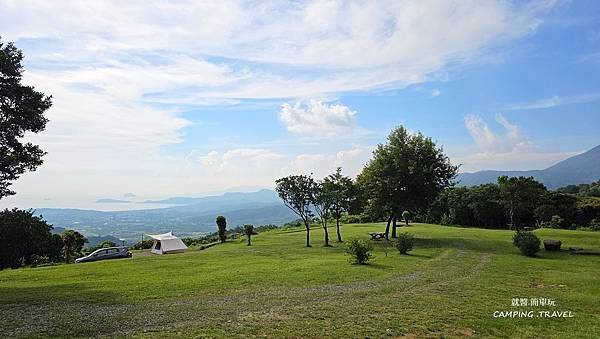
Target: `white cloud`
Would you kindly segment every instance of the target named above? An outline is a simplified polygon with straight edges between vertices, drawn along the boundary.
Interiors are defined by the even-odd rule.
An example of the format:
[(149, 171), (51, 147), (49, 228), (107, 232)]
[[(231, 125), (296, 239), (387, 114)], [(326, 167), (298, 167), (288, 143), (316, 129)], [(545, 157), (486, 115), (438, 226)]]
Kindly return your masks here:
[[(111, 86), (115, 93), (139, 93), (148, 90), (166, 91), (184, 88), (188, 101), (209, 99), (298, 97), (382, 87), (400, 87), (423, 81), (449, 64), (471, 62), (488, 48), (507, 40), (518, 38), (535, 30), (549, 6), (515, 4), (502, 1), (482, 1), (400, 2), (391, 0), (371, 2), (309, 1), (292, 5), (284, 3), (223, 1), (215, 2), (180, 1), (176, 3), (161, 3), (150, 6), (144, 1), (63, 2), (44, 5), (36, 1), (4, 1), (0, 6), (0, 29), (5, 39), (48, 39), (27, 53), (31, 63), (51, 62), (55, 65), (67, 67), (76, 78), (82, 77), (101, 82), (118, 75), (113, 84), (118, 84), (118, 78), (135, 79), (117, 87)], [(105, 65), (110, 64), (112, 72), (107, 72)], [(173, 99), (182, 99), (182, 94), (177, 94)], [(224, 59), (209, 60), (210, 56)]]
[[(4, 41), (13, 41), (25, 52), (26, 82), (54, 97), (54, 105), (48, 112), (50, 122), (46, 132), (30, 137), (49, 153), (44, 164), (33, 176), (24, 176), (17, 184), (27, 192), (35, 192), (40, 187), (59, 192), (92, 192), (103, 195), (130, 190), (143, 195), (152, 191), (166, 194), (183, 189), (214, 186), (216, 176), (201, 177), (187, 173), (185, 158), (163, 154), (164, 147), (183, 142), (182, 129), (190, 123), (182, 118), (178, 109), (182, 105), (233, 104), (242, 99), (273, 99), (312, 98), (348, 92), (402, 87), (425, 81), (448, 66), (475, 62), (490, 49), (533, 32), (549, 7), (499, 1), (368, 1), (364, 2), (310, 1), (297, 3), (253, 1), (175, 2), (119, 1), (76, 1), (42, 2), (30, 0), (0, 0), (0, 30)], [(315, 132), (331, 138), (353, 130), (354, 112), (341, 104), (309, 103), (305, 106), (288, 105), (282, 109), (282, 120), (293, 133)], [(226, 171), (244, 163), (234, 159), (259, 160), (274, 167), (262, 178), (248, 178), (247, 172), (231, 172), (225, 177), (234, 182), (265, 182), (281, 165), (272, 154), (247, 151), (205, 154), (202, 160)]]
[(226, 173), (228, 172), (251, 173), (255, 171), (268, 170), (273, 164), (282, 160), (284, 156), (266, 149), (240, 148), (226, 151), (222, 154), (216, 151), (212, 151), (204, 155), (199, 155), (194, 151), (188, 155), (188, 159), (196, 157), (202, 169), (208, 172)]
[[(575, 60), (576, 63), (591, 64), (600, 64), (600, 52), (596, 52), (592, 53), (584, 54), (578, 56)], [(598, 32), (597, 35), (600, 39), (600, 32)]]
[(347, 107), (340, 104), (329, 104), (316, 100), (311, 100), (307, 103), (302, 101), (297, 101), (293, 106), (287, 103), (283, 104), (278, 116), (281, 121), (290, 132), (300, 135), (315, 137), (324, 136), (330, 138), (337, 137), (351, 132), (355, 126), (355, 118), (356, 112)]
[(441, 93), (442, 92), (438, 89), (436, 88), (431, 91), (431, 95), (432, 97), (436, 97), (440, 95)]
[(559, 106), (592, 102), (600, 100), (600, 94), (583, 94), (585, 95), (567, 96), (558, 96), (556, 95), (549, 98), (511, 105), (506, 107), (505, 109), (510, 110), (520, 110), (541, 109), (550, 108)]
[(451, 156), (452, 161), (457, 164), (463, 164), (460, 169), (461, 172), (472, 172), (482, 170), (528, 170), (543, 169), (567, 158), (582, 152), (541, 152), (536, 149), (530, 149), (528, 150), (516, 150), (491, 154), (492, 153), (480, 153), (476, 152), (466, 155)]
[(465, 116), (465, 125), (479, 151), (485, 153), (495, 153), (508, 152), (519, 149), (530, 147), (530, 143), (522, 134), (518, 126), (510, 123), (502, 114), (497, 114), (496, 120), (504, 129), (503, 133), (494, 132), (481, 117), (474, 115), (469, 115)]
[(474, 147), (470, 147), (460, 152), (454, 152), (450, 157), (455, 164), (462, 164), (460, 171), (469, 172), (481, 170), (521, 170), (542, 169), (575, 154), (579, 152), (552, 152), (542, 151), (528, 138), (522, 132), (518, 125), (509, 122), (503, 115), (498, 114), (495, 121), (502, 127), (502, 131), (494, 131), (481, 117), (474, 115), (465, 115), (465, 126), (473, 139)]
[(337, 167), (342, 167), (344, 174), (353, 177), (359, 174), (362, 169), (372, 155), (373, 147), (365, 146), (357, 146), (350, 149), (339, 151), (333, 154), (300, 154), (292, 159), (289, 166), (289, 171), (293, 173), (308, 174), (313, 173), (316, 178), (321, 178), (334, 172)]

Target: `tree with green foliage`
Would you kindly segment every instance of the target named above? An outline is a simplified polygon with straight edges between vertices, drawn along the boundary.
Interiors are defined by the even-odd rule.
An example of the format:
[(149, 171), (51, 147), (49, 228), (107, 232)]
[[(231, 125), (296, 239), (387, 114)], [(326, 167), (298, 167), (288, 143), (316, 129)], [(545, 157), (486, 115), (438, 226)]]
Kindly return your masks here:
[(332, 191), (329, 189), (324, 187), (324, 182), (316, 182), (313, 186), (311, 197), (311, 203), (314, 207), (316, 213), (319, 218), (324, 231), (324, 245), (327, 247), (331, 246), (329, 243), (329, 236), (327, 226), (327, 219), (329, 216), (331, 207), (332, 207), (335, 198)]
[(20, 141), (28, 132), (37, 133), (44, 130), (48, 119), (43, 115), (51, 106), (51, 97), (37, 91), (33, 87), (21, 84), (24, 69), (22, 65), (23, 55), (12, 43), (3, 43), (0, 39), (0, 198), (15, 194), (9, 187), (19, 176), (27, 171), (35, 171), (38, 166), (42, 164), (42, 156), (46, 153), (37, 146), (29, 142), (24, 143)]
[(254, 226), (249, 224), (245, 225), (244, 226), (244, 234), (246, 235), (247, 239), (247, 246), (251, 246), (251, 239), (252, 235), (258, 234), (254, 231)]
[(598, 180), (589, 184), (570, 185), (556, 189), (557, 192), (572, 194), (585, 197), (600, 197), (600, 180)]
[(311, 176), (303, 175), (293, 175), (278, 179), (277, 178), (275, 190), (283, 201), (284, 205), (290, 209), (302, 219), (306, 230), (306, 247), (311, 247), (310, 242), (310, 224), (311, 220), (314, 215), (310, 207), (313, 200), (313, 195), (315, 184), (315, 182)]
[(223, 216), (217, 216), (216, 221), (216, 223), (218, 227), (218, 235), (221, 242), (221, 244), (225, 242), (227, 237), (226, 233), (226, 229), (227, 223), (226, 218)]
[(83, 247), (87, 240), (83, 235), (76, 231), (72, 230), (67, 230), (62, 233), (63, 245), (64, 245), (63, 250), (65, 262), (69, 263), (73, 262), (75, 258), (82, 255), (82, 251)]
[(15, 208), (11, 210), (6, 209), (0, 212), (0, 270), (6, 268), (17, 268), (21, 266), (31, 264), (32, 256), (46, 256), (57, 260), (56, 249), (53, 235), (51, 234), (52, 226), (45, 221), (41, 216), (34, 216), (33, 210), (20, 210)]
[(503, 202), (507, 207), (510, 224), (510, 228), (520, 229), (528, 224), (532, 225), (535, 224), (535, 216), (534, 212), (542, 195), (546, 192), (546, 187), (541, 183), (537, 181), (532, 177), (512, 177), (502, 176), (498, 178), (498, 184), (500, 192), (500, 196)]
[(453, 181), (456, 176), (458, 167), (451, 164), (450, 160), (431, 138), (427, 137), (420, 133), (409, 133), (404, 127), (400, 126), (392, 131), (388, 137), (386, 144), (379, 144), (373, 153), (373, 157), (362, 170), (357, 179), (357, 184), (367, 197), (367, 208), (378, 211), (378, 214), (387, 216), (386, 239), (389, 239), (390, 222), (394, 224), (391, 237), (395, 237), (395, 228), (397, 216), (405, 209), (413, 211), (417, 213), (425, 211), (429, 206), (444, 189), (453, 185)]
[(351, 178), (350, 178), (341, 174), (342, 168), (338, 167), (336, 172), (324, 178), (321, 184), (321, 189), (333, 199), (330, 211), (332, 216), (336, 221), (337, 241), (342, 243), (342, 239), (340, 229), (340, 220), (343, 214), (349, 210), (354, 200), (354, 185)]

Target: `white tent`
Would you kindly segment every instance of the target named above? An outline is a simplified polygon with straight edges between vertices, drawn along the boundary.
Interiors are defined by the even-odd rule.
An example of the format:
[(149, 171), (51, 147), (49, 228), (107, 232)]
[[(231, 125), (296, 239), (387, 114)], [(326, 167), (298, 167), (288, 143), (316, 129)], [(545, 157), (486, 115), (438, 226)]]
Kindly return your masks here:
[(180, 253), (184, 251), (188, 248), (183, 242), (182, 240), (172, 234), (172, 231), (164, 234), (154, 235), (146, 234), (154, 240), (151, 250), (152, 253), (159, 254)]

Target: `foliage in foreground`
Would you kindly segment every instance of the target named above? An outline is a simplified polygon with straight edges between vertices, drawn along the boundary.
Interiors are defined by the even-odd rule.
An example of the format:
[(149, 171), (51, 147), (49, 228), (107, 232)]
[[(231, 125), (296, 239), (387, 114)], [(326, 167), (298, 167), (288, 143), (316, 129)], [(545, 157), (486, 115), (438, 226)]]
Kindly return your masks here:
[(534, 256), (540, 250), (541, 242), (537, 236), (531, 232), (525, 231), (516, 231), (513, 236), (513, 244), (518, 247), (522, 254), (526, 256)]
[(23, 55), (21, 51), (15, 47), (13, 43), (3, 43), (0, 39), (0, 198), (15, 194), (9, 187), (19, 176), (27, 171), (34, 171), (42, 164), (45, 153), (40, 147), (29, 142), (22, 142), (23, 137), (27, 134), (40, 132), (44, 130), (48, 121), (44, 114), (52, 105), (51, 97), (37, 91), (32, 87), (21, 83), (24, 70), (22, 65)]
[(371, 251), (374, 249), (371, 243), (365, 240), (355, 238), (349, 241), (347, 245), (346, 253), (350, 255), (350, 261), (357, 264), (367, 264), (372, 257)]

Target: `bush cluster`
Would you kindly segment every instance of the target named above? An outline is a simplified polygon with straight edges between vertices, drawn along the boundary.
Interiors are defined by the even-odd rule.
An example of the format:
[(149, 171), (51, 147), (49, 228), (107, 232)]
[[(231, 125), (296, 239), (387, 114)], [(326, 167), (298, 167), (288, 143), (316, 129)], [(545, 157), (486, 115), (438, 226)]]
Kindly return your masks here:
[(413, 249), (414, 239), (414, 235), (405, 232), (398, 235), (398, 237), (395, 243), (395, 245), (398, 251), (402, 254), (406, 254)]
[(541, 241), (536, 235), (531, 232), (523, 231), (516, 231), (513, 237), (513, 244), (518, 247), (521, 253), (526, 256), (534, 256), (540, 249)]
[(350, 261), (357, 264), (367, 264), (372, 257), (371, 252), (373, 248), (372, 244), (364, 240), (360, 239), (351, 239), (347, 244), (346, 253), (350, 255)]

